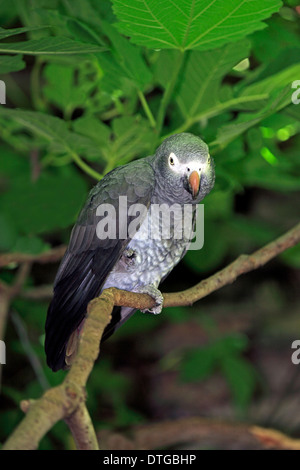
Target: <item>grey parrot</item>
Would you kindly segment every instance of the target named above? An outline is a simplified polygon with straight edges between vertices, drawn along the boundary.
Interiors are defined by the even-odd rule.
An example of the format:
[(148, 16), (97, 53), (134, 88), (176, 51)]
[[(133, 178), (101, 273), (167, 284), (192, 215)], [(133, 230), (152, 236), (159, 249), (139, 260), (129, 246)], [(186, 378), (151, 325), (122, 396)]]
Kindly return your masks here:
[[(161, 227), (163, 218), (158, 211), (151, 210), (157, 207), (182, 207), (188, 204), (194, 216), (197, 205), (213, 188), (215, 179), (214, 163), (207, 146), (200, 138), (189, 133), (180, 133), (165, 139), (154, 155), (140, 159), (118, 167), (106, 174), (91, 191), (72, 231), (68, 247), (59, 267), (54, 283), (54, 294), (47, 313), (45, 347), (48, 365), (54, 371), (67, 368), (70, 364), (85, 316), (87, 306), (90, 300), (98, 296), (105, 288), (114, 287), (130, 291), (147, 293), (155, 299), (156, 306), (148, 312), (156, 314), (161, 312), (163, 299), (158, 287), (175, 266), (183, 257), (190, 243), (190, 237), (185, 235), (181, 237), (175, 235), (175, 229), (179, 222), (176, 213), (170, 220), (169, 233), (165, 236), (157, 236), (157, 232)], [(102, 337), (102, 341), (108, 337), (136, 311), (132, 308), (124, 307), (115, 307), (112, 313), (112, 318)], [(195, 216), (190, 219), (191, 234), (195, 221)], [(154, 234), (149, 236), (149, 226)]]

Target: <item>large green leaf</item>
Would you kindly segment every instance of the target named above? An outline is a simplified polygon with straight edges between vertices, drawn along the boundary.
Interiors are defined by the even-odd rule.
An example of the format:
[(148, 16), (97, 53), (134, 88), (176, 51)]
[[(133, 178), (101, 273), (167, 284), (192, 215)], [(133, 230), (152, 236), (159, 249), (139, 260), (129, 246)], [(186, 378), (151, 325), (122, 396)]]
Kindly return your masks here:
[(31, 111), (15, 110), (2, 107), (0, 109), (0, 117), (9, 118), (20, 125), (23, 128), (31, 131), (32, 133), (41, 137), (48, 143), (51, 150), (56, 153), (69, 153), (73, 156), (78, 153), (83, 155), (84, 157), (94, 159), (100, 156), (99, 153), (95, 147), (94, 142), (87, 137), (69, 131), (66, 122), (60, 118), (42, 113)]
[(226, 43), (236, 41), (255, 31), (266, 27), (262, 21), (278, 10), (282, 3), (278, 0), (175, 0), (113, 0), (114, 11), (120, 22), (117, 26), (121, 32), (130, 37), (134, 43), (153, 48), (167, 48), (183, 50), (194, 49), (203, 50), (218, 47)]
[[(118, 76), (120, 74), (132, 80), (139, 88), (142, 88), (151, 81), (152, 75), (146, 64), (138, 47), (134, 47), (127, 39), (120, 35), (115, 27), (104, 21), (101, 21), (102, 31), (110, 40), (112, 47), (112, 55), (115, 59), (116, 65), (119, 70)], [(99, 58), (101, 64), (102, 53)]]
[(75, 41), (65, 37), (48, 37), (37, 40), (33, 39), (28, 41), (9, 43), (0, 43), (0, 52), (12, 54), (13, 53), (19, 53), (33, 55), (52, 55), (75, 54), (82, 54), (99, 52), (105, 49), (98, 45)]
[[(248, 56), (249, 50), (249, 45), (248, 41), (243, 41), (238, 44), (230, 44), (218, 49), (203, 52), (193, 51), (189, 55), (176, 98), (180, 108), (184, 116), (189, 117), (200, 115), (212, 115), (224, 110), (226, 98), (222, 98), (222, 90), (221, 83), (226, 74), (239, 62)], [(232, 97), (226, 97), (227, 101)]]

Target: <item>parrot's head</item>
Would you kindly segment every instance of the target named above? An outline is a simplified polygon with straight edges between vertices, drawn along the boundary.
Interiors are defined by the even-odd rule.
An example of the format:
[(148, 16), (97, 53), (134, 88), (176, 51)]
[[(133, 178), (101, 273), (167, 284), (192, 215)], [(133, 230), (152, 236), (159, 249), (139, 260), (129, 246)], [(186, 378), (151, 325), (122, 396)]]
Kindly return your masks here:
[(154, 164), (160, 173), (162, 185), (167, 196), (179, 203), (198, 203), (210, 192), (214, 185), (215, 178), (214, 163), (209, 153), (208, 147), (202, 139), (190, 133), (176, 134), (164, 140), (164, 141), (157, 150), (154, 159)]

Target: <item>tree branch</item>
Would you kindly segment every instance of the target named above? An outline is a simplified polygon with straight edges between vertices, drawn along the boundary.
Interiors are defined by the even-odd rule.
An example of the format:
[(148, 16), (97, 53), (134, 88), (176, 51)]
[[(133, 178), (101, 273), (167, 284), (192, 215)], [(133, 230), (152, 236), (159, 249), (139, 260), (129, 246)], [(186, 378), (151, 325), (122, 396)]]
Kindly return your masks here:
[(0, 255), (0, 267), (6, 266), (12, 263), (16, 263), (18, 264), (26, 262), (34, 262), (43, 263), (56, 262), (60, 260), (63, 256), (66, 250), (66, 246), (63, 245), (48, 251), (38, 254), (12, 253), (5, 253)]
[(150, 450), (173, 446), (185, 443), (195, 443), (195, 448), (199, 448), (204, 441), (211, 447), (217, 446), (222, 448), (227, 447), (234, 442), (235, 448), (248, 449), (285, 449), (300, 450), (300, 439), (294, 439), (276, 430), (245, 424), (209, 418), (191, 417), (193, 418), (184, 418), (151, 424), (134, 426), (122, 434), (106, 430), (102, 430), (98, 434), (99, 439), (102, 444), (102, 448), (106, 450)]
[(300, 223), (277, 239), (250, 255), (241, 255), (232, 263), (220, 271), (208, 278), (202, 281), (191, 288), (177, 293), (164, 294), (164, 305), (165, 307), (190, 305), (224, 286), (234, 282), (238, 276), (259, 268), (289, 248), (296, 245), (300, 242)]
[[(33, 402), (26, 401), (21, 404), (23, 410), (27, 412), (26, 416), (3, 446), (2, 450), (21, 450), (36, 449), (41, 439), (54, 425), (58, 421), (64, 419), (69, 424), (75, 440), (79, 445), (88, 446), (96, 446), (95, 432), (85, 407), (85, 386), (90, 373), (99, 354), (100, 341), (105, 327), (110, 320), (111, 309), (110, 304), (107, 300), (110, 296), (109, 290), (105, 290), (96, 302), (92, 301), (88, 307), (88, 312), (80, 340), (79, 350), (73, 365), (61, 385), (46, 391), (41, 398)], [(79, 427), (78, 422), (80, 415), (84, 420)], [(84, 425), (88, 427), (83, 430)]]
[(86, 407), (84, 403), (80, 403), (77, 408), (72, 415), (65, 420), (69, 427), (72, 433), (77, 449), (84, 450), (99, 450), (98, 442), (97, 438), (90, 416)]
[[(87, 311), (87, 317), (81, 334), (78, 353), (71, 368), (62, 384), (55, 388), (49, 390), (38, 400), (29, 406), (23, 404), (23, 408), (29, 408), (27, 415), (4, 445), (3, 449), (33, 449), (37, 447), (40, 440), (47, 431), (60, 419), (65, 419), (70, 422), (70, 418), (73, 414), (70, 426), (76, 442), (84, 448), (95, 448), (94, 431), (85, 407), (85, 386), (94, 364), (99, 354), (100, 341), (105, 327), (108, 323), (114, 306), (124, 306), (141, 309), (154, 307), (154, 300), (146, 294), (133, 293), (114, 288), (110, 288), (103, 291), (101, 295), (89, 303)], [(260, 267), (276, 256), (300, 241), (300, 223), (287, 233), (250, 255), (242, 255), (238, 259), (222, 270), (191, 288), (181, 292), (169, 294), (164, 294), (164, 306), (189, 305), (218, 289), (233, 282), (240, 275)], [(88, 428), (83, 432), (82, 418)], [(81, 420), (81, 425), (77, 422)]]

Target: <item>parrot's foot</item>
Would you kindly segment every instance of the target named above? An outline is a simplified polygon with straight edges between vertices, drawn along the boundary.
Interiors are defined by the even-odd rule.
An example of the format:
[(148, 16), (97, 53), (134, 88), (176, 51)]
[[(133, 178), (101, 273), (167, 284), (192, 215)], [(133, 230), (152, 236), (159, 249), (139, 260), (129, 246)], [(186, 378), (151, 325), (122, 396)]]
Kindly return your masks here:
[(142, 309), (141, 312), (145, 313), (160, 314), (162, 310), (163, 304), (163, 297), (159, 289), (157, 289), (154, 285), (150, 284), (148, 285), (139, 287), (137, 291), (137, 292), (142, 293), (148, 294), (150, 296), (155, 300), (156, 304), (156, 306), (150, 309)]

